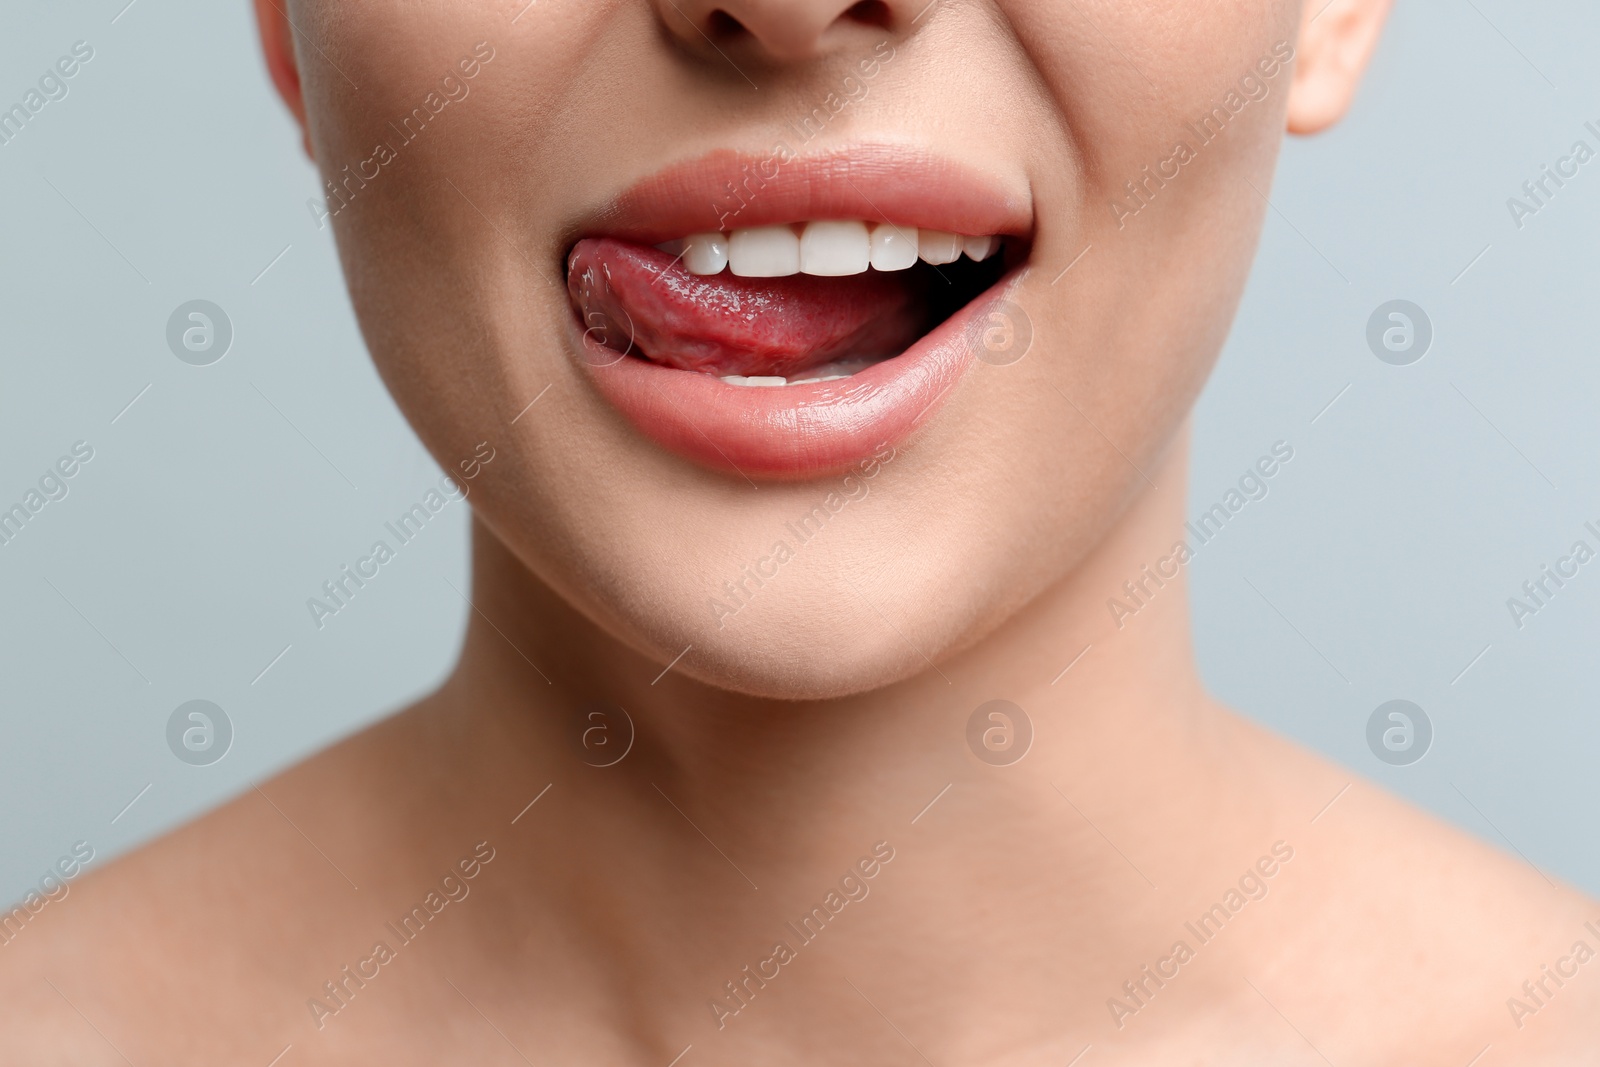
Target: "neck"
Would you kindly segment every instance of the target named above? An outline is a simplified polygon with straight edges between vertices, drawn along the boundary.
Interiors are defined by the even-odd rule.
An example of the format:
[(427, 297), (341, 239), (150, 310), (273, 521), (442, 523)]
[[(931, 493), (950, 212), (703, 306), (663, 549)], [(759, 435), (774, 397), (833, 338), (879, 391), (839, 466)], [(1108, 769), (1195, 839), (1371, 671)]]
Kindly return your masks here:
[[(1042, 1023), (1059, 1017), (1064, 995), (1103, 1017), (1109, 967), (1145, 958), (1154, 926), (1169, 937), (1156, 886), (1188, 877), (1218, 842), (1220, 768), (1235, 736), (1229, 718), (1204, 699), (1192, 661), (1184, 572), (1150, 581), (1143, 571), (1188, 538), (1183, 529), (1185, 449), (1176, 446), (1153, 476), (1162, 487), (1139, 496), (1085, 561), (992, 634), (914, 678), (845, 699), (792, 703), (744, 697), (708, 687), (612, 640), (533, 576), (481, 525), (475, 532), (474, 612), (458, 673), (424, 709), (453, 740), (430, 742), (443, 760), (469, 761), (497, 820), (553, 782), (550, 794), (507, 831), (549, 916), (576, 919), (611, 999), (665, 1032), (774, 1040), (820, 1013), (853, 1010), (841, 974), (886, 1011), (873, 990), (921, 990), (896, 1006), (934, 1029), (951, 1024), (954, 1004), (997, 1003)], [(1021, 936), (974, 954), (971, 936), (987, 913), (1016, 915)], [(843, 905), (820, 935), (798, 921), (832, 892)], [(1023, 712), (984, 721), (969, 744), (969, 722), (981, 704), (1009, 700)], [(829, 967), (767, 963), (779, 941), (797, 956), (829, 954)], [(839, 880), (877, 846), (874, 877)], [(771, 993), (744, 975), (745, 965), (770, 975)], [(934, 988), (921, 982), (931, 966), (949, 978)], [(1032, 745), (1013, 763), (1020, 737), (1031, 724)], [(596, 700), (626, 709), (593, 719)], [(1136, 605), (1123, 588), (1130, 579), (1145, 586)], [(1113, 613), (1106, 602), (1115, 595), (1136, 613)], [(1036, 980), (1018, 999), (1016, 977), (1031, 973)]]

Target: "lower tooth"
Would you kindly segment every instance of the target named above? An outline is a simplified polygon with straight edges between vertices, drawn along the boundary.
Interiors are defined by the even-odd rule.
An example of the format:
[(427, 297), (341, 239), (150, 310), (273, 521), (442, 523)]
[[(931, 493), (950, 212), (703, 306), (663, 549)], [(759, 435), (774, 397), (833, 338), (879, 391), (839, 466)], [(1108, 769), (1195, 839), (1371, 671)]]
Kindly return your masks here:
[(769, 387), (821, 383), (847, 379), (888, 357), (868, 358), (856, 357), (833, 362), (798, 372), (795, 377), (726, 375), (720, 376), (720, 380), (727, 384), (739, 386)]
[(720, 378), (724, 383), (737, 386), (752, 387), (771, 387), (782, 386), (790, 384), (786, 378), (781, 376), (751, 376), (727, 375)]

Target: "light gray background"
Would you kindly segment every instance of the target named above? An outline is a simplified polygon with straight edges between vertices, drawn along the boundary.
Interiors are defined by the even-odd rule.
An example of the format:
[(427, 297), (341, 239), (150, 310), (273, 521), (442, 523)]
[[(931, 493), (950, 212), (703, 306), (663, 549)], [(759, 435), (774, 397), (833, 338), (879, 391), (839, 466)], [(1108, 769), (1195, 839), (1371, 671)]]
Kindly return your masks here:
[[(88, 839), (102, 859), (151, 838), (429, 689), (451, 665), (464, 623), (467, 510), (455, 503), (319, 633), (303, 603), (438, 477), (371, 370), (346, 299), (329, 233), (317, 231), (304, 204), (320, 184), (264, 74), (246, 1), (88, 0), (76, 4), (10, 3), (0, 10), (0, 105), (9, 106), (76, 40), (89, 40), (97, 55), (0, 156), (0, 507), (9, 507), (79, 438), (96, 456), (0, 556), (0, 899), (18, 898), (75, 840)], [(1594, 359), (1600, 160), (1592, 162), (1519, 232), (1505, 200), (1570, 146), (1600, 114), (1600, 17), (1590, 0), (1402, 0), (1353, 115), (1333, 134), (1287, 146), (1260, 255), (1238, 322), (1197, 414), (1192, 511), (1211, 505), (1279, 438), (1293, 443), (1295, 458), (1192, 565), (1199, 650), (1206, 679), (1225, 701), (1557, 875), (1600, 894), (1596, 638), (1600, 633), (1600, 560), (1592, 563), (1519, 632), (1504, 601), (1600, 518), (1600, 364)], [(175, 706), (201, 696), (226, 708), (237, 732), (232, 751), (213, 767), (185, 766), (166, 748), (165, 723)], [(1368, 714), (1394, 696), (1416, 700), (1434, 720), (1434, 749), (1413, 767), (1386, 767), (1365, 746)], [(1410, 368), (1379, 363), (1363, 339), (1371, 310), (1397, 296), (1423, 305), (1437, 330), (1432, 352)], [(194, 297), (223, 305), (237, 332), (231, 353), (210, 368), (181, 364), (164, 344), (168, 314)]]

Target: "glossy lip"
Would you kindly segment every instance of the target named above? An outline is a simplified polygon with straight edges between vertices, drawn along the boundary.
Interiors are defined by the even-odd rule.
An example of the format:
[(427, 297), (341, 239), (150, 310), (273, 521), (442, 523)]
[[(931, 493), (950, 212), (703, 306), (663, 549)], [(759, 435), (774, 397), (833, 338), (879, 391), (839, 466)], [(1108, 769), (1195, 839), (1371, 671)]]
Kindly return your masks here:
[(1029, 236), (1033, 228), (1031, 200), (1026, 190), (1006, 190), (995, 178), (958, 162), (909, 146), (873, 143), (854, 145), (783, 162), (781, 154), (755, 155), (722, 150), (673, 166), (640, 181), (613, 200), (579, 236), (609, 236), (652, 244), (701, 232), (830, 218), (882, 221), (972, 235)]
[[(1003, 299), (1026, 267), (1020, 265), (902, 353), (842, 380), (767, 388), (729, 385), (710, 375), (662, 366), (609, 349), (587, 334), (575, 314), (569, 317), (569, 342), (600, 393), (650, 439), (678, 455), (705, 466), (754, 478), (798, 480), (839, 471), (910, 435), (934, 413), (974, 362), (974, 331), (991, 305)], [(978, 235), (1030, 236), (1032, 227), (1031, 203), (1025, 194), (1007, 192), (995, 180), (958, 163), (901, 146), (861, 145), (807, 157), (756, 156), (719, 151), (648, 177), (617, 197), (580, 236), (609, 236), (652, 244), (698, 232), (825, 218), (859, 219)]]

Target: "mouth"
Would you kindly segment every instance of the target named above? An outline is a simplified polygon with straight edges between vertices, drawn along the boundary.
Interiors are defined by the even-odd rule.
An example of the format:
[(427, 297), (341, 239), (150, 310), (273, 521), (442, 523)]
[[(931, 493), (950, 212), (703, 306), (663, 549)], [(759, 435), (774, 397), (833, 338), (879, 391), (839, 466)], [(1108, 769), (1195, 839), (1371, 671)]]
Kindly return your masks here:
[(931, 417), (973, 363), (975, 330), (1027, 265), (1032, 218), (1025, 196), (951, 162), (871, 145), (820, 157), (758, 160), (723, 152), (647, 179), (619, 198), (571, 247), (566, 261), (573, 347), (598, 390), (646, 436), (674, 453), (701, 465), (754, 478), (796, 479), (838, 472), (900, 442)]

